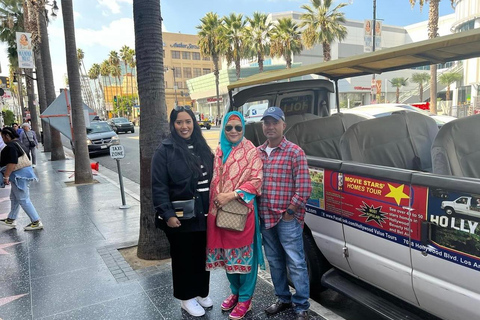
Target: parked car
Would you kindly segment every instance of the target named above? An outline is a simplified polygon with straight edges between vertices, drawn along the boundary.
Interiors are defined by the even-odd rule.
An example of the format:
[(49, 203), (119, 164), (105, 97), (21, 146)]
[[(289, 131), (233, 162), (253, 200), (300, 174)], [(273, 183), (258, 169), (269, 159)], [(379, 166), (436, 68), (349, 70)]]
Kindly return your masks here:
[(420, 109), (414, 106), (406, 104), (396, 104), (392, 103), (390, 104), (377, 104), (360, 106), (349, 109), (343, 109), (342, 112), (347, 113), (353, 113), (359, 115), (363, 115), (370, 118), (377, 118), (386, 116), (390, 115), (395, 112), (403, 111), (420, 113), (429, 116), (434, 119), (440, 129), (444, 124), (457, 118), (443, 115), (439, 116), (432, 113), (428, 111)]
[(135, 129), (134, 128), (134, 124), (125, 118), (124, 117), (120, 117), (118, 118), (113, 118), (109, 120), (108, 119), (108, 123), (111, 127), (116, 133), (125, 132), (125, 133), (131, 131), (129, 132), (134, 133)]
[(118, 145), (120, 142), (118, 136), (112, 129), (108, 123), (104, 121), (92, 121), (87, 129), (87, 142), (89, 153), (90, 154), (105, 153), (109, 153), (110, 146), (114, 145)]

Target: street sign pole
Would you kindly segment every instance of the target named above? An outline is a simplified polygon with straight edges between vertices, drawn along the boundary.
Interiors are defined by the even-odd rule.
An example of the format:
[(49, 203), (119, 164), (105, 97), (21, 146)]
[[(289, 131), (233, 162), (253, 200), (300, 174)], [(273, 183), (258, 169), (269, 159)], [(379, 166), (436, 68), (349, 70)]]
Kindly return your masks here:
[(130, 206), (126, 204), (124, 189), (123, 181), (123, 177), (121, 172), (120, 159), (117, 158), (116, 160), (120, 186), (122, 202), (122, 206), (120, 206), (120, 209), (126, 209), (130, 208)]
[(110, 148), (110, 154), (111, 158), (116, 160), (117, 166), (117, 170), (119, 177), (119, 181), (121, 193), (122, 202), (122, 206), (118, 207), (121, 209), (126, 209), (130, 208), (130, 206), (126, 204), (124, 189), (123, 181), (123, 177), (121, 172), (120, 159), (122, 159), (125, 157), (125, 153), (124, 148), (122, 145), (112, 145)]

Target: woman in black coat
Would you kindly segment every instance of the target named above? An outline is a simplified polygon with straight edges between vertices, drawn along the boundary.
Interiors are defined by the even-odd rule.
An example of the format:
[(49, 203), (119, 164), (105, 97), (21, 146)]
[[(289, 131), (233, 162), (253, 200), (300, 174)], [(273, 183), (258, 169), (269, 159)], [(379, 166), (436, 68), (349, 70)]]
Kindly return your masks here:
[(197, 123), (194, 114), (189, 107), (177, 107), (170, 113), (170, 136), (162, 142), (156, 151), (152, 160), (152, 194), (156, 215), (156, 225), (165, 232), (170, 244), (170, 253), (172, 261), (173, 293), (175, 298), (181, 300), (181, 307), (193, 316), (203, 316), (205, 312), (204, 308), (212, 307), (213, 301), (208, 297), (209, 289), (209, 272), (205, 271), (206, 253), (206, 217), (208, 213), (209, 199), (209, 187), (212, 175), (213, 165), (213, 154), (202, 134), (201, 129)]

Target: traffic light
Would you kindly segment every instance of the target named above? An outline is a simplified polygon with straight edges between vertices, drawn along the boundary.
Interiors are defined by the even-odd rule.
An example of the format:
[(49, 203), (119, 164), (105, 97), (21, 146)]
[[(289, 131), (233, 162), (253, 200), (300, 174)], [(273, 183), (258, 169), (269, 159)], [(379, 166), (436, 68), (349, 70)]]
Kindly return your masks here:
[(114, 102), (117, 103), (117, 96), (115, 94), (114, 98)]
[(10, 86), (9, 77), (6, 77), (6, 88), (10, 88)]

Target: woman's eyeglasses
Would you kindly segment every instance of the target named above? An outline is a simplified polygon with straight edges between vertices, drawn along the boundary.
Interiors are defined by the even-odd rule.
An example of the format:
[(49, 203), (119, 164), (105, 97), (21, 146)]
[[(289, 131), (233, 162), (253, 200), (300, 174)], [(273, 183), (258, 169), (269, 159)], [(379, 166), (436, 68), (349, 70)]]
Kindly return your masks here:
[(241, 132), (243, 131), (243, 127), (240, 125), (233, 126), (231, 125), (226, 125), (225, 127), (225, 131), (230, 132), (234, 127), (237, 132)]
[(191, 110), (191, 107), (189, 106), (177, 106), (173, 109), (178, 112), (178, 111)]

